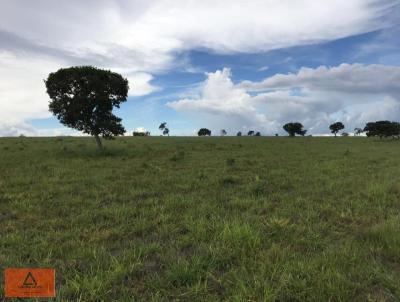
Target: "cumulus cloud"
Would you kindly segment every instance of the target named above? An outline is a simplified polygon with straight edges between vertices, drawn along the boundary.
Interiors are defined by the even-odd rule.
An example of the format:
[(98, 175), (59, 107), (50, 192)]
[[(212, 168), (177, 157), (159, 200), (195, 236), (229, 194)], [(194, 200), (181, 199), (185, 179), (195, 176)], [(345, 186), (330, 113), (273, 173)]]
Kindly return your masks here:
[(244, 89), (252, 91), (259, 91), (271, 89), (283, 89), (299, 87), (314, 90), (330, 91), (334, 92), (336, 91), (361, 94), (382, 93), (393, 95), (400, 95), (400, 86), (394, 83), (400, 79), (400, 68), (396, 66), (375, 65), (351, 64), (342, 64), (339, 66), (330, 68), (325, 66), (321, 66), (315, 69), (311, 68), (301, 68), (297, 74), (279, 74), (268, 78), (261, 82), (256, 83), (248, 81), (243, 82), (238, 86)]
[(141, 96), (149, 94), (156, 91), (160, 90), (160, 88), (151, 84), (151, 80), (154, 79), (152, 75), (145, 73), (141, 72), (139, 73), (134, 73), (130, 75), (127, 76), (128, 82), (133, 84), (133, 89), (129, 91), (129, 96)]
[(185, 98), (180, 100), (166, 103), (168, 106), (178, 111), (182, 111), (188, 113), (193, 112), (198, 117), (207, 115), (207, 121), (214, 125), (225, 123), (223, 127), (228, 128), (234, 127), (237, 123), (245, 127), (249, 127), (267, 122), (264, 114), (258, 112), (255, 106), (257, 103), (256, 98), (252, 97), (244, 90), (235, 86), (231, 79), (231, 70), (225, 67), (222, 71), (219, 70), (214, 73), (207, 73), (207, 79), (201, 88), (201, 94), (190, 98)]
[(1, 89), (0, 105), (6, 108), (0, 115), (0, 120), (8, 120), (7, 125), (17, 127), (30, 119), (46, 117), (48, 99), (44, 92), (42, 79), (61, 66), (82, 65), (92, 65), (117, 71), (131, 79), (131, 96), (145, 95), (159, 89), (151, 84), (152, 77), (158, 73), (167, 71), (177, 65), (177, 54), (193, 49), (200, 48), (220, 53), (247, 52), (251, 53), (280, 48), (326, 41), (371, 31), (389, 26), (392, 22), (390, 17), (397, 0), (296, 0), (252, 0), (187, 1), (167, 0), (132, 1), (118, 0), (57, 1), (45, 0), (30, 1), (16, 0), (2, 0), (0, 15), (0, 67), (0, 78), (3, 83)]
[(108, 49), (107, 45), (114, 43), (145, 53), (156, 51), (160, 53), (185, 48), (204, 47), (219, 51), (255, 51), (266, 50), (334, 39), (377, 29), (388, 24), (379, 19), (385, 15), (397, 4), (396, 0), (327, 0), (323, 1), (303, 0), (296, 1), (288, 0), (273, 1), (257, 0), (250, 1), (240, 0), (230, 0), (178, 1), (174, 0), (128, 1), (119, 0), (115, 1), (96, 0), (59, 2), (47, 0), (39, 0), (32, 3), (20, 0), (3, 0), (0, 16), (0, 28), (8, 32), (19, 33), (27, 38), (57, 47), (84, 51), (84, 48), (106, 54)]
[(0, 51), (0, 106), (1, 104), (0, 117), (1, 122), (0, 129), (0, 135), (11, 135), (18, 134), (19, 129), (23, 133), (31, 131), (30, 126), (25, 122), (29, 119), (36, 119), (50, 117), (47, 106), (48, 99), (43, 81), (51, 71), (60, 67), (60, 64), (55, 62), (38, 58), (28, 58), (20, 57), (12, 53)]
[(215, 129), (221, 128), (238, 129), (258, 129), (271, 133), (280, 132), (283, 124), (290, 121), (300, 121), (313, 133), (326, 133), (329, 123), (339, 120), (346, 122), (348, 131), (357, 126), (362, 126), (368, 121), (380, 119), (397, 119), (400, 114), (400, 67), (379, 65), (343, 64), (339, 66), (330, 68), (322, 66), (315, 69), (303, 68), (296, 74), (276, 75), (259, 82), (244, 81), (238, 84), (233, 84), (229, 69), (207, 74), (207, 78), (202, 87), (201, 93), (194, 97), (181, 99), (167, 104), (170, 108), (187, 113), (196, 112), (197, 117), (207, 116), (206, 120), (211, 122)]

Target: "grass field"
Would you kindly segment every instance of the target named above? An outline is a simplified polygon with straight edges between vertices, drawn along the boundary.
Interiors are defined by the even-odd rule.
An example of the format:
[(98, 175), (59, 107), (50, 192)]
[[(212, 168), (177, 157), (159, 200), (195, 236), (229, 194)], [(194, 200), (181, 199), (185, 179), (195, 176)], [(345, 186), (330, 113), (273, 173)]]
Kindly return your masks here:
[(360, 138), (304, 138), (226, 137), (222, 138), (128, 137), (105, 142), (106, 149), (101, 152), (96, 150), (94, 138), (0, 138), (0, 268), (13, 267), (50, 267), (56, 269), (57, 285), (57, 301), (283, 301), (400, 301), (400, 141)]

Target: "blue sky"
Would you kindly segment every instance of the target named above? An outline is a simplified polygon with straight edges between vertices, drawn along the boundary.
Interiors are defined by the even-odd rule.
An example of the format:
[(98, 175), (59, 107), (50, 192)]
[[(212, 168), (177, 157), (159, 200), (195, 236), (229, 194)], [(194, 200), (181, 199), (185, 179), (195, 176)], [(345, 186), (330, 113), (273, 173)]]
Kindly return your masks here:
[[(279, 73), (295, 73), (303, 66), (314, 68), (322, 65), (331, 66), (336, 66), (345, 62), (351, 64), (355, 63), (374, 64), (400, 65), (400, 40), (391, 35), (392, 39), (384, 41), (385, 48), (372, 52), (363, 52), (363, 48), (378, 40), (381, 36), (394, 29), (387, 29), (345, 38), (319, 44), (281, 49), (262, 53), (250, 54), (238, 54), (220, 55), (202, 50), (194, 50), (185, 54), (193, 68), (199, 69), (196, 73), (181, 70), (159, 75), (153, 82), (156, 86), (163, 87), (163, 89), (148, 96), (136, 97), (123, 105), (119, 114), (123, 119), (126, 126), (130, 129), (140, 126), (146, 128), (154, 134), (159, 134), (158, 126), (161, 121), (168, 121), (172, 134), (180, 135), (184, 134), (191, 135), (197, 129), (203, 126), (207, 127), (207, 122), (197, 121), (190, 117), (186, 118), (184, 113), (179, 113), (164, 105), (169, 101), (174, 101), (183, 93), (201, 84), (206, 78), (205, 72), (213, 72), (227, 67), (231, 69), (233, 82), (238, 83), (244, 80), (259, 81)], [(267, 128), (266, 134), (272, 135), (275, 131), (270, 132)], [(57, 122), (52, 118), (55, 127)]]
[[(206, 1), (200, 5), (192, 2), (168, 1), (131, 2), (118, 0), (113, 6), (104, 1), (72, 2), (61, 9), (44, 0), (38, 2), (36, 6), (17, 1), (6, 1), (0, 17), (0, 66), (4, 67), (0, 74), (0, 103), (6, 108), (0, 121), (0, 135), (45, 135), (78, 134), (62, 126), (47, 110), (48, 98), (42, 81), (48, 73), (62, 67), (77, 65), (93, 65), (120, 72), (130, 80), (131, 91), (128, 101), (115, 111), (122, 119), (129, 136), (134, 128), (144, 127), (154, 135), (159, 135), (158, 125), (164, 121), (168, 123), (171, 135), (192, 135), (201, 127), (208, 127), (217, 135), (220, 129), (227, 129), (230, 135), (240, 131), (256, 130), (267, 136), (282, 132), (282, 123), (300, 120), (312, 134), (326, 134), (330, 123), (339, 120), (344, 121), (348, 133), (372, 119), (400, 119), (400, 78), (399, 1), (347, 0), (329, 0), (322, 6), (308, 0), (300, 0), (297, 6), (288, 1), (255, 1), (251, 6), (238, 1)], [(85, 9), (104, 21), (100, 26), (85, 19)], [(18, 24), (11, 16), (22, 16), (22, 24)], [(73, 25), (67, 22), (70, 17), (77, 21)], [(48, 10), (39, 10), (46, 5)]]

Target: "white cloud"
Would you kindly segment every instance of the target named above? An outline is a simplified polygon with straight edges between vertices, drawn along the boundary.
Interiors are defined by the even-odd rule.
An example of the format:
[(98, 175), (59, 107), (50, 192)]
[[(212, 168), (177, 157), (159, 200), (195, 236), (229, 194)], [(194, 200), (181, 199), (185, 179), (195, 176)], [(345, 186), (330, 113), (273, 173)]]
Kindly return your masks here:
[(247, 81), (242, 82), (239, 86), (244, 89), (252, 91), (259, 91), (271, 89), (288, 88), (300, 87), (312, 90), (333, 91), (337, 91), (362, 94), (381, 93), (400, 95), (400, 86), (394, 83), (400, 79), (400, 68), (396, 66), (352, 64), (342, 64), (338, 66), (329, 68), (325, 66), (321, 66), (315, 69), (311, 68), (301, 68), (297, 74), (279, 74), (258, 83)]
[(47, 0), (28, 1), (18, 0), (2, 0), (0, 14), (0, 84), (0, 105), (6, 108), (0, 116), (9, 125), (21, 125), (30, 119), (47, 117), (47, 98), (42, 81), (50, 71), (57, 70), (60, 66), (81, 65), (93, 65), (118, 71), (131, 79), (131, 95), (143, 95), (158, 90), (150, 84), (153, 74), (166, 71), (176, 66), (176, 55), (190, 49), (205, 48), (218, 53), (255, 52), (331, 40), (378, 29), (389, 25), (391, 19), (386, 17), (395, 0), (327, 0), (323, 1), (307, 0), (245, 0), (224, 0), (184, 1), (172, 0), (126, 1), (86, 0), (55, 1)]
[(141, 1), (99, 1), (91, 0), (85, 1), (73, 0), (61, 3), (48, 0), (39, 0), (32, 3), (20, 0), (3, 0), (0, 15), (0, 28), (46, 44), (67, 49), (89, 49), (98, 53), (107, 54), (107, 44), (118, 44), (145, 53), (153, 51), (160, 53), (184, 48), (205, 47), (218, 51), (258, 51), (334, 39), (373, 30), (383, 26), (380, 18), (398, 1), (390, 0), (327, 0), (323, 1), (305, 0), (268, 0), (227, 0), (179, 1), (175, 0)]
[(339, 120), (344, 121), (349, 131), (356, 127), (362, 126), (369, 121), (381, 119), (398, 119), (400, 115), (400, 92), (398, 84), (400, 80), (400, 67), (376, 65), (365, 65), (357, 64), (351, 65), (343, 64), (337, 67), (329, 68), (322, 66), (315, 69), (303, 68), (296, 74), (282, 75), (276, 75), (268, 78), (261, 82), (252, 82), (246, 81), (235, 85), (232, 81), (229, 69), (207, 74), (207, 79), (203, 85), (201, 93), (194, 97), (178, 100), (167, 104), (170, 108), (187, 113), (194, 113), (197, 118), (209, 121), (214, 129), (227, 128), (232, 131), (242, 129), (257, 129), (270, 133), (281, 132), (281, 128), (284, 123), (292, 121), (300, 121), (313, 133), (326, 133), (330, 123)]
[(47, 0), (28, 1), (17, 0), (3, 0), (0, 15), (0, 29), (24, 39), (35, 47), (42, 46), (41, 51), (56, 56), (55, 49), (69, 56), (71, 60), (93, 62), (97, 65), (116, 68), (125, 66), (130, 72), (152, 72), (168, 69), (173, 62), (175, 53), (194, 48), (208, 48), (217, 52), (255, 52), (331, 40), (378, 29), (389, 25), (388, 10), (396, 4), (397, 0), (327, 0), (323, 1), (307, 0), (252, 0), (214, 0), (192, 1), (162, 0), (138, 1), (73, 0), (61, 2)]
[(20, 134), (19, 131), (24, 132), (32, 132), (34, 129), (25, 122), (30, 119), (51, 117), (51, 115), (48, 110), (48, 98), (43, 80), (47, 77), (49, 72), (61, 67), (60, 64), (51, 61), (38, 58), (28, 58), (20, 57), (8, 52), (0, 52), (0, 104), (1, 108), (0, 113), (0, 135), (9, 135)]
[(269, 66), (263, 66), (258, 69), (259, 72), (268, 70), (269, 68)]
[(257, 103), (256, 98), (252, 97), (242, 89), (236, 87), (231, 80), (231, 73), (229, 69), (225, 68), (221, 71), (217, 71), (214, 73), (207, 73), (207, 79), (202, 86), (201, 94), (193, 98), (187, 98), (172, 102), (167, 103), (168, 106), (178, 111), (190, 112), (194, 112), (197, 117), (201, 119), (201, 114), (207, 114), (207, 122), (218, 125), (221, 124), (222, 127), (234, 126), (239, 120), (243, 126), (251, 127), (267, 121), (265, 117), (262, 113), (258, 113), (254, 106)]
[(140, 72), (142, 73), (134, 73), (130, 75), (126, 76), (130, 84), (131, 82), (132, 88), (130, 88), (129, 92), (129, 96), (141, 96), (149, 94), (156, 91), (160, 90), (160, 88), (156, 86), (155, 86), (150, 83), (153, 78), (153, 76), (147, 73), (146, 73)]

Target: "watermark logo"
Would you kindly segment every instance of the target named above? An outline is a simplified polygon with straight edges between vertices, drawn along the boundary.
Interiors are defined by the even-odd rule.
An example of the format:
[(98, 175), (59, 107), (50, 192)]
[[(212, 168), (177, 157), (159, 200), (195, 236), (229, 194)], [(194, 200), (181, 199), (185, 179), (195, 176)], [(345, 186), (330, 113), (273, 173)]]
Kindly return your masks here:
[(4, 272), (4, 281), (5, 297), (16, 297), (20, 298), (31, 297), (55, 297), (55, 269), (21, 268), (7, 268)]

